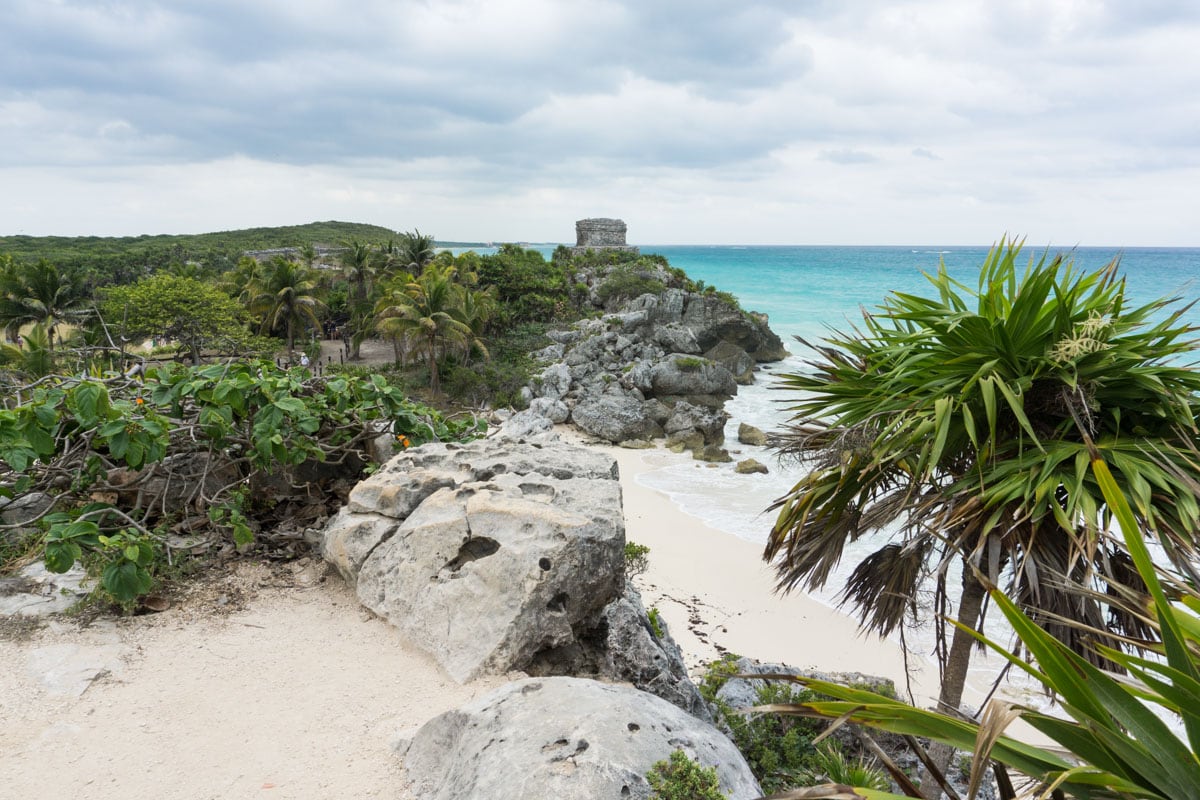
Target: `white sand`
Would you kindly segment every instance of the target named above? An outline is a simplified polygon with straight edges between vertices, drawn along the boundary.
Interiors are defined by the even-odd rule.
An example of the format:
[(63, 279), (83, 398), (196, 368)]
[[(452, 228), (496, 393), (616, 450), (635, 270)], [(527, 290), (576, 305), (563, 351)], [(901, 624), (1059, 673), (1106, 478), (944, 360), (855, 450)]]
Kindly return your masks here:
[[(322, 580), (278, 581), (278, 574), (251, 566), (237, 576), (248, 588), (246, 607), (230, 615), (212, 601), (184, 603), (161, 614), (103, 623), (81, 632), (69, 623), (55, 623), (27, 640), (0, 640), (0, 795), (25, 798), (131, 798), (325, 798), (402, 796), (403, 780), (390, 748), (397, 735), (506, 681), (499, 677), (461, 687), (383, 622), (363, 610), (336, 574)], [(679, 511), (665, 495), (637, 484), (636, 475), (644, 468), (640, 452), (606, 447), (620, 464), (628, 539), (651, 547), (649, 571), (639, 581), (647, 607), (658, 607), (693, 669), (726, 651), (801, 667), (858, 671), (891, 677), (903, 688), (903, 659), (896, 644), (859, 635), (854, 621), (803, 595), (780, 597), (772, 592), (773, 578), (757, 546), (712, 529)], [(64, 674), (54, 661), (70, 653), (85, 666), (82, 677)], [(929, 675), (917, 687), (917, 702), (927, 702)], [(109, 673), (89, 681), (99, 668)]]
[[(648, 572), (637, 581), (647, 608), (657, 607), (683, 651), (693, 675), (703, 665), (727, 651), (763, 661), (826, 671), (854, 671), (891, 678), (903, 694), (906, 688), (904, 655), (897, 643), (860, 632), (855, 620), (804, 594), (775, 594), (775, 572), (762, 560), (762, 547), (712, 528), (679, 509), (665, 494), (639, 484), (636, 477), (647, 469), (644, 451), (608, 447), (600, 448), (617, 459), (621, 473), (627, 540), (650, 547)], [(927, 703), (936, 693), (936, 670), (920, 669), (923, 658), (910, 658), (911, 666), (917, 669), (912, 689), (918, 703)]]

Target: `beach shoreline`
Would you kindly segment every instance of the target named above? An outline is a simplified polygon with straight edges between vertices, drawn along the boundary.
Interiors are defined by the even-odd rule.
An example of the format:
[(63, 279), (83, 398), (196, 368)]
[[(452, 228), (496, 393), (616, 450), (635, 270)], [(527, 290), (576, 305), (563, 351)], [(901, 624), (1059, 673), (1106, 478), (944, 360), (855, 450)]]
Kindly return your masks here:
[[(392, 744), (430, 719), (518, 675), (494, 676), (460, 686), (429, 656), (359, 604), (352, 590), (323, 563), (276, 572), (250, 561), (231, 576), (245, 592), (218, 585), (204, 603), (183, 602), (161, 614), (81, 626), (57, 620), (26, 639), (0, 637), (0, 656), (11, 666), (0, 678), (6, 726), (0, 738), (0, 781), (32, 798), (74, 795), (114, 798), (171, 788), (163, 796), (196, 799), (215, 796), (321, 797), (335, 786), (348, 796), (407, 796)], [(609, 454), (618, 463), (627, 540), (650, 547), (649, 568), (635, 580), (647, 609), (656, 608), (680, 646), (691, 675), (699, 680), (707, 664), (726, 653), (827, 672), (856, 672), (889, 678), (906, 695), (904, 656), (897, 643), (861, 633), (853, 619), (804, 594), (776, 595), (772, 570), (762, 562), (760, 546), (707, 525), (682, 511), (666, 493), (638, 483), (654, 450), (639, 451), (592, 443), (569, 431), (562, 438)], [(912, 682), (914, 702), (927, 706), (936, 692), (936, 669), (923, 668)], [(63, 671), (46, 660), (66, 651), (83, 664), (71, 687), (53, 686)], [(234, 610), (220, 605), (226, 596), (240, 598)]]
[(665, 492), (639, 483), (639, 477), (653, 467), (646, 463), (646, 454), (655, 453), (586, 441), (587, 445), (615, 458), (620, 472), (627, 541), (650, 547), (647, 571), (634, 579), (647, 609), (657, 608), (684, 655), (689, 671), (696, 680), (710, 662), (727, 653), (824, 672), (856, 672), (892, 679), (903, 696), (909, 684), (916, 704), (927, 705), (937, 696), (937, 670), (910, 653), (907, 666), (912, 672), (910, 684), (902, 648), (896, 642), (861, 631), (855, 619), (800, 591), (782, 595), (774, 591), (774, 570), (762, 560), (762, 546), (715, 528), (682, 510)]

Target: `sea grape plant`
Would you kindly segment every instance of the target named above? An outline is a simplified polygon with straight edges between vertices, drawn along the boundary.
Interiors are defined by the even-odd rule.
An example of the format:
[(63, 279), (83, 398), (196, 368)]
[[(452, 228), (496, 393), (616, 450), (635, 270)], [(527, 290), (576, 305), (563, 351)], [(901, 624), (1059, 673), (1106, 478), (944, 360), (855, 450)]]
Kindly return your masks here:
[(171, 364), (148, 370), (143, 382), (122, 376), (50, 376), (17, 393), (0, 412), (0, 495), (11, 497), (37, 492), (49, 499), (36, 522), (44, 528), (44, 559), (49, 570), (63, 573), (79, 560), (100, 578), (102, 589), (115, 599), (126, 604), (150, 589), (152, 568), (166, 546), (162, 526), (185, 521), (193, 534), (200, 518), (244, 546), (254, 538), (247, 512), (247, 488), (267, 476), (287, 477), (286, 485), (299, 485), (295, 471), (305, 463), (340, 464), (352, 477), (367, 464), (369, 440), (388, 434), (401, 449), (429, 441), (468, 439), (482, 432), (483, 423), (475, 418), (450, 419), (409, 399), (378, 375), (314, 377), (305, 369), (284, 370), (264, 363), (231, 362), (194, 367)]

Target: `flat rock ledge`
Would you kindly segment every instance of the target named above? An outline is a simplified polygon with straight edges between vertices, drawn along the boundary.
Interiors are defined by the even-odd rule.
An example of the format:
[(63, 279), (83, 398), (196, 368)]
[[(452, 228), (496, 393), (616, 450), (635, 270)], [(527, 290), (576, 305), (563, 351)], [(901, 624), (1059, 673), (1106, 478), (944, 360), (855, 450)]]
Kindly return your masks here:
[(655, 634), (636, 590), (625, 583), (623, 513), (616, 461), (598, 452), (545, 436), (527, 440), (497, 437), (464, 444), (428, 444), (397, 456), (351, 492), (348, 504), (327, 524), (322, 536), (322, 553), (354, 588), (362, 604), (398, 628), (411, 643), (429, 652), (457, 682), (518, 670), (534, 676), (559, 675), (589, 676), (632, 683), (706, 720), (708, 709), (687, 675), (680, 651), (667, 631)]
[(420, 729), (406, 748), (405, 764), (411, 792), (420, 800), (457, 800), (461, 798), (591, 800), (595, 798), (648, 798), (652, 792), (645, 776), (655, 762), (667, 759), (676, 748), (705, 766), (717, 767), (721, 790), (732, 800), (756, 798), (762, 794), (743, 756), (721, 732), (663, 700), (632, 688), (576, 678), (550, 677), (512, 682), (469, 704), (436, 717)]

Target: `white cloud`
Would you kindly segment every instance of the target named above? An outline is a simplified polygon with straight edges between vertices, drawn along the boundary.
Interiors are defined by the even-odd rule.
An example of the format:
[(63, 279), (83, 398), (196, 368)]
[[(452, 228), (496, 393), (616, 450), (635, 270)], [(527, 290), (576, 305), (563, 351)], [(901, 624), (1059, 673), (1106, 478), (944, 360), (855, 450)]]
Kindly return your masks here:
[(0, 35), (0, 176), (7, 190), (0, 206), (8, 233), (124, 233), (193, 231), (338, 218), (433, 231), (447, 238), (570, 240), (574, 218), (599, 214), (624, 217), (641, 241), (986, 243), (1006, 229), (1039, 240), (1107, 244), (1198, 244), (1194, 225), (1180, 210), (1200, 206), (1200, 106), (1195, 105), (1195, 75), (1200, 74), (1200, 12), (1189, 2), (918, 0), (851, 4), (767, 2), (738, 6), (717, 0), (513, 0), (365, 1), (350, 7), (332, 0), (52, 2), (13, 0)]

